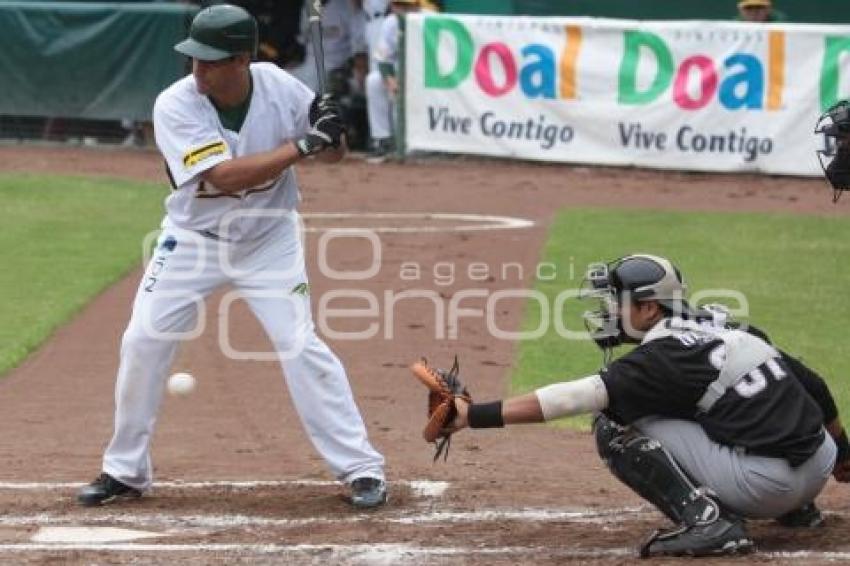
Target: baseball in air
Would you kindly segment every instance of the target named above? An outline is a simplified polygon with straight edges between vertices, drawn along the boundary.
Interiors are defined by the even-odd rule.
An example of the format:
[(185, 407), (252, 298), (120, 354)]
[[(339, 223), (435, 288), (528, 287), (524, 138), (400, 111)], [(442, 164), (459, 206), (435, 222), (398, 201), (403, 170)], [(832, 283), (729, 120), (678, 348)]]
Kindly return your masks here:
[(196, 384), (196, 380), (191, 374), (183, 372), (178, 372), (170, 376), (167, 386), (170, 393), (176, 396), (184, 396), (190, 394), (195, 388)]

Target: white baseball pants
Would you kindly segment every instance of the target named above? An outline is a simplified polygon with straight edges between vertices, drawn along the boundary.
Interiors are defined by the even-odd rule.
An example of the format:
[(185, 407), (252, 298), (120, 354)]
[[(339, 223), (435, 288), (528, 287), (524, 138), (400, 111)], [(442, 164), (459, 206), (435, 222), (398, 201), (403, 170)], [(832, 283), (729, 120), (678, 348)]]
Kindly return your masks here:
[(373, 139), (387, 139), (393, 137), (392, 124), (392, 113), (394, 110), (392, 102), (383, 80), (379, 71), (373, 70), (367, 75), (366, 82), (367, 110), (370, 130), (370, 134)]
[(383, 478), (384, 459), (369, 443), (365, 426), (353, 398), (344, 368), (336, 356), (315, 333), (310, 308), (302, 245), (298, 236), (297, 214), (293, 213), (263, 237), (255, 241), (234, 243), (214, 239), (188, 230), (165, 227), (137, 291), (130, 322), (123, 336), (115, 396), (115, 431), (103, 457), (103, 471), (129, 486), (143, 490), (149, 488), (153, 482), (150, 443), (168, 374), (179, 342), (197, 336), (204, 316), (203, 299), (219, 286), (230, 282), (245, 300), (268, 334), (276, 350), (292, 400), (309, 437), (337, 479), (346, 483), (363, 476)]

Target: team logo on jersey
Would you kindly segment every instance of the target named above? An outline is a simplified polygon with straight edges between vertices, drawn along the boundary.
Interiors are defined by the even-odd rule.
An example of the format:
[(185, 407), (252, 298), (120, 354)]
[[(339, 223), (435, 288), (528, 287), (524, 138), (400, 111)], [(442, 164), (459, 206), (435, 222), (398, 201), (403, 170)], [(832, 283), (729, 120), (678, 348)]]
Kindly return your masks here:
[(169, 252), (173, 252), (177, 245), (177, 242), (175, 237), (168, 235), (163, 241), (160, 245), (160, 248)]
[(183, 162), (185, 167), (191, 167), (204, 160), (212, 156), (219, 155), (225, 153), (226, 147), (224, 141), (219, 141), (188, 151), (183, 157)]
[(291, 291), (292, 294), (305, 296), (309, 295), (309, 284), (303, 282), (296, 285)]

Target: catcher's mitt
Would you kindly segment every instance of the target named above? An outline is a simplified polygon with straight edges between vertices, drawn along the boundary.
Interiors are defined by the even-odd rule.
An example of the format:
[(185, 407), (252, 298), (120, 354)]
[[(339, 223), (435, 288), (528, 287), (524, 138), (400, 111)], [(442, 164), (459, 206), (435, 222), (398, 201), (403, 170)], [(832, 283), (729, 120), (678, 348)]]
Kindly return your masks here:
[(447, 460), (451, 433), (445, 433), (444, 429), (450, 425), (457, 415), (455, 401), (458, 397), (469, 403), (473, 402), (470, 395), (458, 377), (459, 369), (457, 357), (455, 357), (454, 363), (450, 371), (429, 367), (427, 360), (423, 358), (411, 366), (412, 373), (429, 388), (428, 405), (428, 412), (429, 420), (423, 431), (423, 437), (427, 442), (436, 444), (435, 462), (442, 453)]

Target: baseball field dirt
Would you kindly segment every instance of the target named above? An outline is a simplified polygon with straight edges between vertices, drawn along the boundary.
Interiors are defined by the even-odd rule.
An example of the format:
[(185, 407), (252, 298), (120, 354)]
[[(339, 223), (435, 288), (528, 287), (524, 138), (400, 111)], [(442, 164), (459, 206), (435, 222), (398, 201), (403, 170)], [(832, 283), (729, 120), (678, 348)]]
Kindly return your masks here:
[[(423, 353), (441, 365), (458, 353), (464, 378), (477, 400), (488, 400), (506, 394), (516, 345), (483, 332), (481, 318), (460, 318), (456, 340), (435, 339), (435, 309), (429, 300), (407, 300), (396, 307), (391, 339), (384, 319), (375, 338), (358, 341), (327, 339), (344, 362), (374, 445), (387, 456), (391, 503), (385, 508), (365, 515), (352, 511), (310, 445), (289, 402), (277, 363), (228, 359), (219, 351), (219, 293), (207, 302), (207, 332), (184, 346), (174, 371), (191, 371), (199, 381), (196, 391), (185, 397), (166, 396), (153, 445), (157, 486), (146, 498), (120, 506), (82, 510), (74, 502), (75, 485), (93, 479), (112, 429), (113, 389), (119, 345), (140, 273), (139, 269), (101, 295), (0, 383), (0, 563), (381, 563), (552, 564), (574, 561), (610, 564), (632, 562), (637, 543), (664, 519), (614, 479), (599, 461), (589, 434), (542, 425), (458, 435), (446, 463), (433, 463), (420, 434), (425, 418), (425, 393), (406, 368)], [(299, 167), (304, 213), (448, 213), (507, 216), (535, 221), (533, 226), (503, 230), (391, 232), (381, 233), (381, 264), (376, 276), (344, 285), (383, 297), (385, 290), (434, 289), (446, 300), (472, 283), (461, 268), (452, 286), (438, 283), (434, 265), (448, 260), (462, 267), (482, 261), (492, 268), (491, 275), (474, 285), (489, 290), (532, 287), (534, 268), (550, 222), (559, 208), (580, 206), (690, 210), (781, 212), (833, 216), (847, 215), (850, 207), (833, 205), (823, 180), (540, 165), (466, 159), (413, 161), (375, 166), (351, 158), (338, 165)], [(764, 521), (750, 524), (760, 552), (743, 560), (765, 563), (822, 563), (850, 557), (846, 536), (850, 514), (850, 489), (831, 482), (819, 500), (828, 520), (824, 529), (794, 532)], [(156, 152), (28, 147), (0, 147), (2, 169), (166, 181), (162, 163)], [(72, 542), (46, 527), (116, 527), (160, 535), (122, 543)], [(244, 305), (237, 304), (229, 323), (229, 335), (236, 350), (269, 350), (269, 342)], [(364, 238), (333, 239), (327, 253), (336, 270), (366, 270), (373, 254)], [(323, 276), (316, 264), (319, 233), (310, 232), (307, 243), (313, 303), (339, 283)], [(427, 225), (428, 219), (358, 219), (350, 224), (369, 227)], [(496, 313), (500, 329), (517, 329), (523, 317), (519, 302)], [(331, 320), (338, 332), (366, 329), (370, 320)], [(404, 262), (416, 262), (421, 269), (418, 281), (400, 276)], [(502, 265), (520, 263), (524, 273), (502, 277)], [(335, 225), (332, 219), (307, 219), (308, 228)], [(471, 298), (463, 306), (482, 307)], [(740, 558), (707, 562), (734, 563)]]

